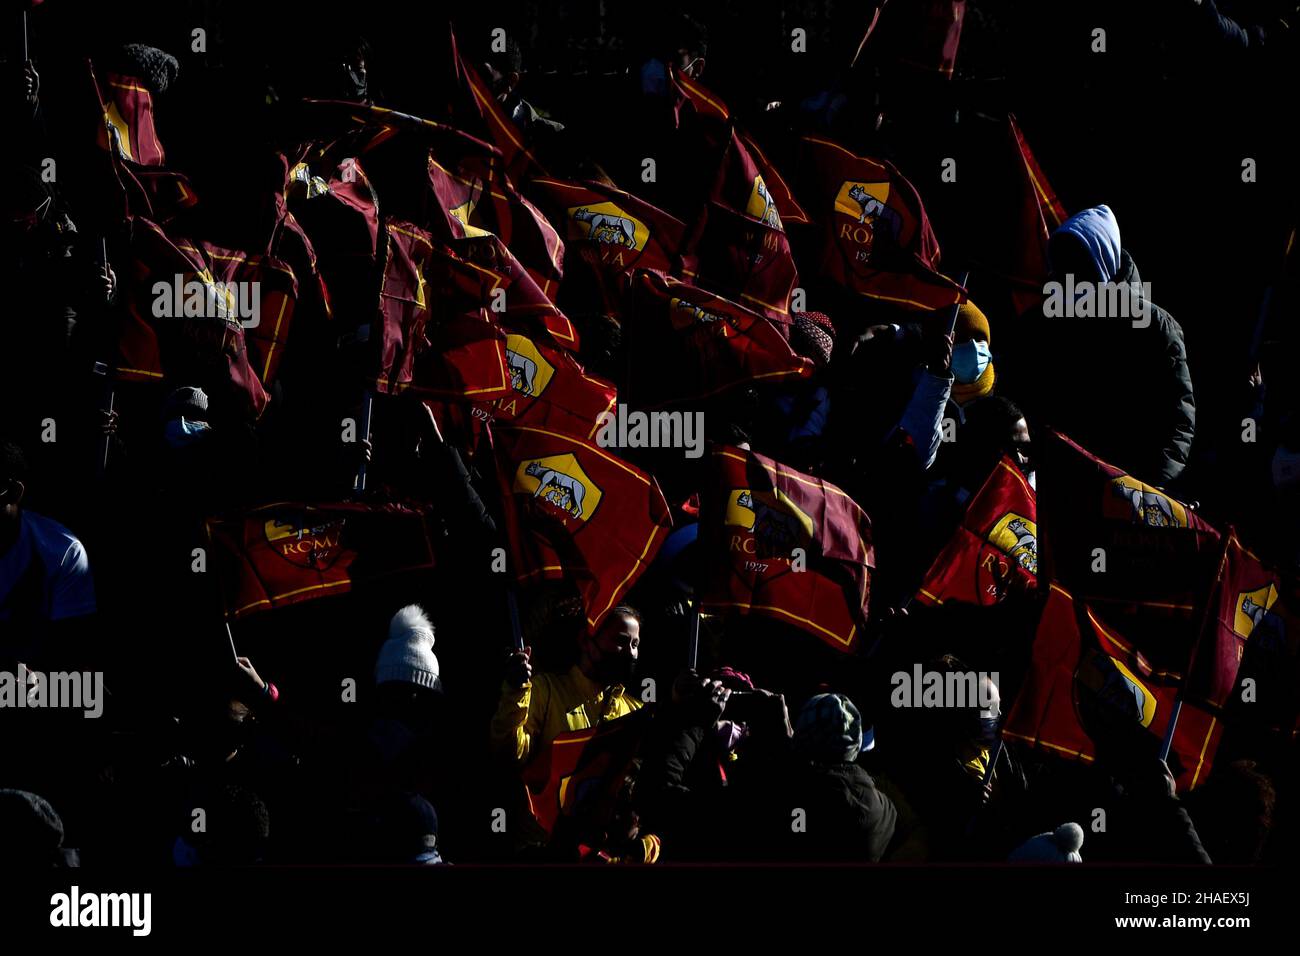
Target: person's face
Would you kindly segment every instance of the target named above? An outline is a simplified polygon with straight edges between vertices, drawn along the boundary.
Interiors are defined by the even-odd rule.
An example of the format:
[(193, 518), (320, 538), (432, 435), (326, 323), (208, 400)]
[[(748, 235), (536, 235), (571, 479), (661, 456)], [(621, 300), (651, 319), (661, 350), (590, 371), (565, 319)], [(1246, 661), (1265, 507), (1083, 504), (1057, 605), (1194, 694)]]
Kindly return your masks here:
[(639, 654), (639, 622), (623, 615), (617, 615), (608, 619), (597, 634), (596, 643), (599, 654), (626, 657), (635, 662)]
[(615, 615), (607, 620), (588, 644), (588, 654), (596, 677), (608, 683), (621, 683), (629, 679), (639, 654), (639, 622), (623, 615)]

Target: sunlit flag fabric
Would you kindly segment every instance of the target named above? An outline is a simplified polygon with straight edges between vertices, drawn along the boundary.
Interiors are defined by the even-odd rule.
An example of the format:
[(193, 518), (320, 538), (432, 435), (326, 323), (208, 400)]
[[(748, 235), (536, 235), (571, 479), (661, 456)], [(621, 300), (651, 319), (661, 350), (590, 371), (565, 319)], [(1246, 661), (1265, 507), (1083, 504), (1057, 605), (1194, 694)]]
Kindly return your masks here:
[(462, 397), (486, 401), (505, 396), (511, 390), (506, 365), (504, 334), (479, 306), (465, 308), (434, 293), (443, 286), (434, 280), (437, 269), (446, 264), (446, 257), (435, 254), (435, 246), (427, 231), (404, 221), (387, 220), (387, 256), (379, 307), (380, 335), (377, 340), (379, 371), (373, 383), (381, 393), (392, 394), (410, 389), (415, 394), (433, 397)]
[(561, 817), (571, 817), (580, 811), (597, 814), (612, 809), (624, 779), (645, 737), (653, 713), (649, 708), (643, 708), (625, 716), (601, 722), (597, 727), (561, 733), (554, 738), (524, 772), (531, 810), (540, 825), (552, 835)]
[(700, 603), (703, 610), (768, 616), (800, 628), (840, 651), (853, 650), (866, 620), (874, 555), (869, 517), (842, 489), (756, 453), (728, 446), (715, 446), (711, 452), (709, 484), (701, 497), (700, 546), (708, 576)]
[(638, 271), (632, 280), (631, 307), (625, 314), (623, 324), (630, 361), (628, 369), (628, 399), (640, 407), (651, 408), (708, 397), (741, 385), (763, 381), (776, 382), (809, 377), (813, 363), (793, 352), (780, 332), (766, 318), (734, 302), (675, 279), (650, 272)]
[(783, 179), (749, 136), (737, 128), (725, 104), (697, 81), (671, 69), (678, 128), (700, 165), (702, 205), (691, 232), (690, 249), (698, 259), (698, 266), (685, 268), (683, 277), (741, 303), (773, 320), (786, 335), (790, 320), (790, 298), (799, 280), (783, 223), (808, 221)]
[(1047, 249), (1049, 235), (1065, 221), (1067, 213), (1029, 147), (1013, 115), (1008, 114), (1008, 134), (1013, 154), (1014, 212), (1015, 232), (1009, 244), (1009, 276), (1013, 284), (1012, 290), (1013, 304), (1018, 315), (1042, 303), (1043, 289), (1049, 273)]
[(166, 167), (165, 151), (157, 133), (151, 93), (140, 78), (109, 72), (97, 74), (93, 64), (88, 62), (90, 84), (101, 116), (97, 131), (97, 146), (108, 158), (111, 179), (115, 182), (115, 195), (119, 196), (122, 214), (142, 216), (163, 223), (170, 221), (176, 214), (195, 205), (199, 201), (188, 179), (180, 173)]
[(1036, 496), (1022, 472), (1008, 456), (1003, 456), (979, 491), (970, 500), (965, 516), (950, 541), (933, 562), (915, 598), (920, 604), (935, 605), (951, 601), (985, 606), (999, 603), (1011, 594), (1022, 594), (1036, 587), (1038, 566)]
[(435, 76), (435, 95), (439, 97), (447, 121), (470, 134), (493, 143), (503, 154), (506, 171), (513, 183), (522, 184), (532, 177), (546, 173), (541, 164), (525, 143), (522, 132), (507, 116), (476, 69), (462, 53), (450, 23), (444, 33), (440, 30), (434, 31), (433, 46), (429, 62), (441, 65), (444, 71)]
[(431, 569), (435, 562), (425, 519), (420, 512), (395, 503), (376, 506), (351, 503), (275, 503), (235, 515), (209, 519), (205, 527), (213, 545), (228, 619), (240, 619), (250, 614), (348, 592), (356, 585), (400, 573)]
[(941, 309), (964, 301), (964, 289), (938, 271), (940, 248), (916, 189), (890, 162), (857, 156), (834, 142), (809, 135), (801, 140), (803, 160), (810, 183), (805, 195), (825, 234), (819, 273), (852, 293), (920, 311)]
[(506, 358), (512, 392), (505, 397), (474, 405), (474, 415), (480, 421), (521, 424), (577, 436), (589, 441), (595, 438), (602, 415), (614, 412), (617, 400), (617, 389), (612, 383), (586, 373), (576, 359), (564, 351), (517, 333), (507, 333), (505, 342)]
[(797, 202), (785, 180), (771, 163), (750, 134), (734, 125), (729, 108), (719, 97), (696, 80), (670, 68), (670, 79), (673, 89), (675, 115), (679, 126), (696, 135), (718, 153), (726, 146), (717, 175), (718, 198), (733, 208), (744, 211), (754, 218), (777, 225), (784, 223), (808, 223), (807, 214)]
[(684, 223), (660, 209), (612, 186), (592, 180), (577, 182), (540, 178), (533, 182), (553, 222), (562, 223), (570, 255), (576, 255), (592, 269), (612, 310), (616, 311), (626, 277), (635, 268), (670, 274), (678, 274), (682, 268), (693, 268), (693, 260), (684, 254), (690, 231)]
[(515, 574), (522, 584), (547, 579), (565, 579), (575, 583), (584, 607), (587, 624), (594, 631), (652, 562), (672, 523), (669, 509), (654, 478), (587, 440), (555, 431), (523, 425), (494, 428), (497, 469), (504, 505), (503, 509)]
[[(288, 214), (310, 248), (326, 290), (327, 314), (339, 316), (348, 326), (347, 332), (368, 319), (374, 295), (374, 280), (381, 233), (377, 196), (359, 158), (335, 155), (328, 144), (313, 143), (305, 147), (286, 172), (285, 197)], [(292, 238), (292, 231), (286, 227), (284, 241)]]
[(1200, 621), (1197, 611), (1205, 605), (1222, 547), (1222, 535), (1182, 502), (1095, 456), (1057, 431), (1045, 433), (1037, 486), (1043, 575), (1056, 581), (1142, 645), (1160, 679), (1176, 681), (1182, 677)]
[[(142, 218), (134, 218), (131, 243), (132, 271), (117, 340), (116, 376), (125, 380), (194, 380), (228, 388), (246, 414), (258, 418), (268, 402), (267, 390), (282, 358), (298, 295), (298, 283), (291, 269), (279, 260), (172, 235), (161, 226)], [(213, 381), (213, 370), (222, 369)]]
[(514, 189), (502, 173), (500, 153), (488, 154), (479, 149), (447, 139), (430, 151), (429, 174), (431, 187), (445, 218), (442, 222), (449, 240), (490, 235), (497, 236), (525, 268), (546, 297), (554, 302), (563, 273), (564, 245), (557, 232), (536, 207)]
[(581, 344), (577, 329), (564, 312), (544, 293), (531, 274), (498, 237), (492, 234), (480, 234), (452, 240), (446, 248), (444, 258), (450, 271), (437, 286), (442, 294), (456, 303), (469, 303), (470, 307), (484, 309), (502, 328), (544, 341), (555, 347), (577, 352)]
[[(1004, 738), (1023, 740), (1058, 756), (1092, 762), (1096, 757), (1096, 746), (1086, 727), (1130, 741), (1156, 755), (1174, 714), (1177, 691), (1151, 679), (1150, 666), (1129, 640), (1102, 622), (1088, 606), (1052, 582), (1034, 640), (1030, 671), (1008, 715), (1003, 731)], [(1207, 779), (1224, 729), (1217, 717), (1187, 701), (1179, 711), (1168, 762), (1179, 790), (1191, 790)]]
[(1186, 697), (1218, 713), (1226, 713), (1235, 724), (1244, 718), (1255, 727), (1294, 736), (1300, 711), (1300, 597), (1295, 582), (1266, 565), (1240, 542), (1234, 529), (1229, 528), (1203, 632), (1192, 663), (1185, 691)]

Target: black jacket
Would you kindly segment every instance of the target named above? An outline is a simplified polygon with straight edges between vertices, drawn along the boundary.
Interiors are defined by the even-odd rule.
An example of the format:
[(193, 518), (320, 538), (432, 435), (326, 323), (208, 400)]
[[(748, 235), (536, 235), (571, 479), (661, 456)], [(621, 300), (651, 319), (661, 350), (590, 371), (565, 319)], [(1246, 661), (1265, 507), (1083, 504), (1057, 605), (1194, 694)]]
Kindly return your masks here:
[[(1030, 412), (1031, 425), (1057, 428), (1099, 457), (1154, 485), (1166, 487), (1180, 476), (1188, 463), (1195, 429), (1195, 402), (1182, 329), (1173, 316), (1142, 296), (1130, 305), (1130, 315), (1146, 304), (1150, 321), (1125, 317), (1087, 318), (1050, 318), (1036, 311), (1019, 318), (1009, 361), (998, 368), (1007, 371), (999, 387)], [(1141, 278), (1129, 253), (1122, 250), (1119, 271), (1111, 282), (1140, 289)]]

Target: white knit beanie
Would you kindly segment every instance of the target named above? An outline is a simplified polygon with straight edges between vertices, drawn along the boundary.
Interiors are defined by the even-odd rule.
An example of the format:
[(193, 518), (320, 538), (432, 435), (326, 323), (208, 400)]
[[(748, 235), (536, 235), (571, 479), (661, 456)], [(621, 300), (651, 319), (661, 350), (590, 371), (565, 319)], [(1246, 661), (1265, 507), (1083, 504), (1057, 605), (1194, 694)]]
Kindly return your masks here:
[(381, 648), (376, 662), (374, 676), (376, 684), (392, 681), (404, 681), (435, 690), (441, 690), (439, 663), (433, 651), (434, 639), (433, 624), (420, 606), (412, 604), (399, 610), (392, 619), (387, 640)]
[(1040, 834), (1031, 838), (1013, 851), (1007, 859), (1011, 862), (1027, 862), (1078, 863), (1083, 861), (1080, 852), (1084, 839), (1084, 831), (1078, 824), (1070, 822), (1061, 825), (1051, 832)]

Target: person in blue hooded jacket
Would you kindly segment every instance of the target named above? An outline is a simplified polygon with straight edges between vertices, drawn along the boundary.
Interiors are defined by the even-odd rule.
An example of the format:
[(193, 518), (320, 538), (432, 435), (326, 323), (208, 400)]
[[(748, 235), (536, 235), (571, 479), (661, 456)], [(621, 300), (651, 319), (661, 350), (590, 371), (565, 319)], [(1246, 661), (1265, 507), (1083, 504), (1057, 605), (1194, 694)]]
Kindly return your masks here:
[(1170, 314), (1153, 303), (1129, 252), (1123, 248), (1116, 216), (1106, 205), (1086, 209), (1065, 221), (1049, 238), (1050, 281), (1044, 307), (1020, 318), (1015, 360), (1006, 364), (1021, 378), (1014, 391), (1039, 422), (1064, 432), (1097, 456), (1154, 485), (1165, 487), (1179, 478), (1188, 462), (1195, 431), (1196, 407), (1182, 328)]

